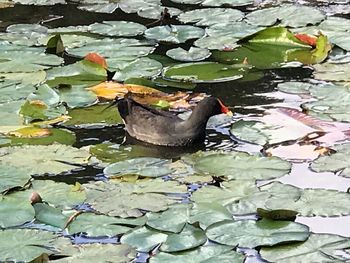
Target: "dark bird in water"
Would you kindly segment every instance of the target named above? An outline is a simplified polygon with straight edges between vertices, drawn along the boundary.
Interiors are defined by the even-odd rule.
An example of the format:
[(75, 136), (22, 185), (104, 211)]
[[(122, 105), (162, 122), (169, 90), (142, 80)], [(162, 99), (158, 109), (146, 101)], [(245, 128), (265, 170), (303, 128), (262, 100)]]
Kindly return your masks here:
[(130, 98), (124, 98), (117, 101), (118, 110), (124, 122), (127, 133), (132, 137), (145, 142), (156, 145), (171, 146), (187, 146), (204, 142), (206, 133), (206, 126), (208, 119), (212, 116), (224, 113), (232, 116), (232, 112), (217, 98), (213, 97), (208, 97), (199, 102), (188, 119), (184, 120), (180, 118), (175, 114), (171, 112), (155, 109), (145, 105), (136, 102)]

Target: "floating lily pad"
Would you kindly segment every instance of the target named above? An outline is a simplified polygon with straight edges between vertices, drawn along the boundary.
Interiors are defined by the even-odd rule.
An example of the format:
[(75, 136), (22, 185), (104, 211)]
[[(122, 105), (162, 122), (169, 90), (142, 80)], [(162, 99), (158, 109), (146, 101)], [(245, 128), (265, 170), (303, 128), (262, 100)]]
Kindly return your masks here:
[(158, 177), (167, 175), (171, 173), (172, 171), (169, 166), (170, 162), (169, 160), (156, 158), (144, 157), (139, 157), (141, 158), (136, 158), (118, 162), (111, 164), (105, 168), (103, 172), (108, 178), (119, 177), (125, 175), (138, 175), (144, 177)]
[(48, 78), (47, 84), (53, 87), (61, 84), (70, 85), (81, 85), (85, 84), (87, 86), (91, 86), (96, 84), (104, 80), (106, 80), (107, 76), (107, 71), (101, 65), (84, 60), (73, 64), (61, 67), (58, 67), (47, 71), (47, 80)]
[[(279, 196), (273, 196), (267, 200), (266, 199), (265, 207), (273, 210), (284, 209), (296, 211), (303, 216), (335, 216), (349, 214), (350, 194), (343, 192), (339, 192), (335, 190), (315, 189), (306, 189), (302, 190), (299, 190), (299, 196), (290, 196), (286, 195), (283, 199)], [(297, 190), (297, 188), (280, 184), (279, 191), (283, 191), (283, 187), (286, 194), (291, 191)]]
[(238, 39), (234, 36), (230, 35), (223, 35), (219, 36), (205, 36), (195, 41), (194, 44), (196, 46), (204, 49), (217, 50), (232, 50), (238, 47), (239, 46), (237, 43)]
[(75, 262), (79, 263), (88, 262), (102, 262), (100, 261), (106, 262), (110, 261), (111, 262), (120, 263), (131, 262), (136, 256), (136, 251), (131, 247), (127, 245), (123, 244), (116, 245), (114, 244), (86, 244), (77, 246), (79, 252), (69, 257), (61, 258), (52, 262), (59, 263), (64, 263)]
[(95, 128), (109, 126), (113, 126), (122, 123), (122, 120), (117, 109), (114, 107), (107, 108), (109, 105), (94, 105), (89, 107), (83, 108), (77, 108), (69, 110), (68, 115), (72, 118), (61, 125), (68, 127), (81, 128)]
[(339, 251), (346, 249), (350, 246), (350, 240), (347, 238), (334, 235), (322, 234), (311, 234), (308, 240), (302, 243), (281, 245), (270, 248), (264, 246), (260, 251), (262, 258), (271, 262), (284, 262), (288, 263), (307, 262), (338, 262), (336, 261), (342, 262), (343, 260), (339, 254), (338, 255)]
[(169, 253), (161, 252), (156, 254), (155, 256), (151, 257), (150, 262), (153, 263), (171, 262), (176, 263), (190, 262), (205, 263), (214, 263), (219, 261), (221, 262), (242, 263), (244, 260), (244, 255), (232, 250), (232, 247), (228, 246), (210, 244), (206, 246), (202, 246), (196, 249), (188, 251), (173, 253)]
[[(30, 203), (29, 199), (30, 195), (28, 191), (20, 191), (9, 194), (5, 195), (0, 195), (0, 227), (3, 228), (11, 227), (21, 225), (25, 223), (33, 220), (35, 213), (33, 208)], [(1, 256), (1, 251), (0, 254), (0, 258), (6, 258)], [(4, 251), (5, 249), (0, 250)], [(0, 235), (1, 235), (1, 230)]]
[(278, 22), (283, 26), (294, 27), (299, 27), (316, 24), (324, 20), (326, 16), (322, 12), (315, 8), (306, 6), (292, 5), (282, 5), (282, 6), (263, 9), (251, 12), (246, 16), (247, 22), (254, 25), (271, 26)]
[(15, 73), (30, 72), (34, 72), (50, 68), (54, 66), (58, 66), (63, 63), (63, 59), (54, 55), (42, 53), (41, 50), (37, 50), (40, 52), (36, 52), (15, 50), (13, 51), (5, 51), (0, 53), (0, 73)]
[(79, 185), (69, 185), (65, 183), (50, 181), (52, 180), (34, 180), (32, 183), (32, 190), (38, 193), (44, 201), (56, 207), (63, 209), (68, 209), (83, 203), (86, 197), (84, 189)]
[(241, 20), (244, 16), (243, 12), (235, 9), (221, 8), (205, 8), (203, 9), (197, 9), (181, 13), (178, 17), (179, 20), (184, 23), (194, 23), (198, 26), (209, 26), (220, 23), (220, 22), (225, 21), (226, 23), (230, 23)]
[(0, 165), (0, 193), (12, 188), (17, 187), (22, 187), (29, 181), (31, 177), (29, 176), (25, 170), (18, 168), (1, 164)]
[(195, 5), (200, 4), (204, 6), (211, 6), (216, 7), (225, 6), (229, 6), (233, 7), (238, 6), (243, 6), (252, 4), (255, 2), (252, 0), (234, 0), (236, 1), (228, 0), (170, 0), (173, 2), (183, 4), (190, 4)]
[(162, 231), (166, 231), (174, 233), (178, 233), (181, 232), (188, 220), (188, 212), (189, 206), (186, 204), (178, 204), (170, 206), (166, 211), (156, 213), (152, 212), (147, 214), (147, 225), (157, 230)]
[(309, 94), (309, 90), (315, 86), (314, 84), (303, 82), (286, 82), (282, 83), (279, 83), (277, 86), (278, 90), (279, 90), (286, 93), (295, 94)]
[(212, 225), (207, 228), (206, 233), (209, 239), (224, 245), (236, 246), (253, 248), (259, 246), (273, 246), (280, 243), (298, 241), (305, 241), (310, 235), (308, 227), (301, 224), (288, 221), (276, 221), (265, 219), (259, 221), (251, 220), (242, 220), (238, 221), (226, 220)]
[[(25, 101), (24, 100), (21, 100), (17, 101), (13, 101), (6, 103), (0, 104), (0, 128), (1, 132), (6, 133), (10, 131), (18, 129), (23, 127), (23, 120), (21, 116), (18, 113), (21, 106)], [(5, 129), (3, 128), (6, 127)]]
[(23, 85), (37, 85), (43, 83), (46, 79), (46, 72), (43, 70), (34, 72), (14, 73), (0, 73), (0, 78), (2, 78), (5, 80), (13, 81), (18, 82), (20, 81)]
[(345, 144), (343, 145), (338, 145), (333, 148), (337, 151), (337, 152), (329, 156), (322, 156), (315, 160), (311, 165), (311, 167), (314, 171), (319, 172), (323, 172), (330, 171), (335, 173), (340, 171), (339, 175), (342, 176), (346, 177), (350, 177), (350, 165), (348, 159), (350, 152), (350, 144)]
[(97, 39), (93, 42), (90, 42), (85, 45), (81, 47), (73, 48), (68, 50), (68, 54), (79, 57), (85, 57), (89, 53), (93, 52), (97, 53), (106, 58), (111, 58), (117, 59), (131, 61), (139, 57), (145, 56), (151, 53), (154, 49), (154, 44), (148, 41), (142, 40), (123, 38), (111, 39), (113, 38), (107, 38), (103, 39)]
[(190, 39), (194, 39), (202, 37), (205, 33), (204, 30), (198, 27), (185, 25), (172, 25), (168, 26), (159, 26), (147, 29), (145, 32), (145, 37), (159, 41), (161, 41), (173, 43), (183, 43)]
[(59, 89), (58, 89), (61, 102), (65, 102), (69, 108), (78, 108), (90, 106), (97, 102), (97, 97), (94, 93), (90, 91), (85, 88), (85, 85), (79, 86), (80, 85), (76, 85), (74, 86), (59, 86)]
[[(6, 259), (6, 261), (23, 262), (29, 262), (35, 259), (44, 253), (50, 255), (55, 254), (59, 254), (60, 247), (64, 244), (68, 246), (70, 245), (69, 239), (62, 238), (51, 232), (35, 230), (31, 229), (9, 229), (0, 231), (0, 243), (2, 248), (0, 252), (0, 259)], [(16, 249), (14, 250), (14, 246)]]
[(22, 85), (20, 81), (16, 81), (8, 80), (1, 81), (1, 77), (0, 80), (0, 104), (9, 102), (19, 100), (25, 99), (35, 89), (33, 85)]
[(201, 61), (207, 58), (211, 55), (211, 52), (207, 49), (198, 48), (194, 47), (191, 47), (188, 51), (183, 49), (179, 47), (179, 48), (172, 49), (167, 51), (166, 54), (168, 56), (175, 60), (187, 62)]
[[(117, 184), (111, 183), (98, 182), (82, 185), (86, 189), (87, 197), (86, 202), (90, 203), (94, 209), (111, 216), (130, 217), (139, 217), (143, 215), (142, 211), (152, 211), (156, 212), (166, 210), (170, 204), (176, 203), (175, 202), (182, 197), (176, 196), (168, 196), (164, 193), (186, 193), (186, 186), (181, 186), (174, 182), (169, 181), (167, 182), (155, 180), (147, 180), (145, 181), (140, 181), (136, 183), (121, 183)], [(118, 199), (114, 198), (118, 195)]]
[(348, 109), (350, 105), (350, 93), (349, 88), (345, 86), (336, 85), (324, 85), (315, 87), (310, 90), (310, 94), (319, 100), (305, 103), (301, 106), (305, 109), (308, 110), (309, 114), (313, 115), (322, 119), (330, 120), (345, 121), (350, 122), (350, 115)]
[(136, 248), (138, 251), (147, 252), (157, 245), (161, 243), (160, 250), (164, 252), (174, 252), (186, 250), (197, 247), (208, 241), (203, 231), (188, 224), (186, 224), (182, 231), (178, 234), (161, 232), (144, 227), (133, 230), (126, 234), (121, 237), (121, 242), (128, 244)]
[(130, 78), (151, 77), (159, 75), (162, 69), (162, 64), (154, 59), (146, 58), (140, 58), (128, 63), (117, 64), (121, 62), (113, 59), (113, 61), (107, 60), (108, 65), (112, 70), (116, 71), (112, 80), (123, 81)]
[(41, 223), (61, 229), (63, 229), (68, 221), (68, 217), (73, 213), (72, 211), (70, 215), (64, 215), (60, 209), (51, 206), (45, 203), (39, 203), (41, 202), (33, 204), (33, 205), (35, 212), (35, 217), (36, 221)]
[(196, 63), (188, 63), (176, 65), (168, 68), (164, 70), (163, 75), (166, 79), (191, 82), (196, 83), (213, 83), (217, 82), (230, 81), (242, 78), (248, 72), (250, 67), (241, 64), (237, 65), (232, 65), (222, 64), (214, 62), (200, 62)]
[(136, 36), (142, 34), (146, 30), (145, 26), (138, 23), (125, 21), (103, 21), (103, 23), (95, 23), (91, 25), (90, 26), (90, 32), (108, 36)]
[(290, 163), (279, 158), (275, 157), (264, 157), (257, 155), (252, 155), (242, 152), (218, 153), (220, 152), (207, 152), (209, 153), (194, 155), (194, 168), (201, 173), (208, 173), (217, 176), (227, 176), (230, 180), (235, 179), (266, 179), (280, 177), (288, 173), (291, 167)]
[(56, 144), (57, 145), (39, 146), (26, 145), (24, 146), (6, 147), (0, 148), (0, 160), (3, 165), (7, 165), (17, 167), (27, 171), (28, 174), (32, 175), (53, 174), (57, 174), (68, 171), (81, 168), (81, 165), (87, 164), (90, 155), (87, 151), (69, 146)]
[(180, 9), (172, 7), (167, 7), (160, 5), (151, 5), (149, 6), (144, 8), (144, 7), (138, 10), (137, 14), (141, 17), (151, 19), (161, 19), (162, 17), (162, 13), (163, 13), (165, 8), (167, 8), (170, 15), (172, 17), (179, 15), (179, 14), (183, 12)]
[(314, 65), (315, 70), (314, 75), (316, 79), (324, 80), (329, 81), (350, 81), (350, 63), (338, 64), (327, 62), (322, 64)]
[(98, 215), (91, 213), (83, 213), (76, 218), (73, 222), (69, 224), (68, 229), (69, 234), (84, 233), (91, 237), (106, 236), (114, 236), (126, 233), (134, 226), (140, 226), (146, 224), (146, 218), (144, 217), (133, 219), (134, 218), (127, 219), (129, 218), (124, 219), (102, 215)]

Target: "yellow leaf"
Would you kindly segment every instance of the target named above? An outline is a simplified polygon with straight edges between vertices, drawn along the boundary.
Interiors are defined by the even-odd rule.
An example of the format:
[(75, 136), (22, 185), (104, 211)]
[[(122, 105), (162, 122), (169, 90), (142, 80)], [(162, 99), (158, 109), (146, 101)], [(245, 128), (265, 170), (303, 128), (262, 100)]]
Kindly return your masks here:
[(31, 124), (34, 126), (41, 126), (39, 127), (51, 125), (62, 122), (72, 119), (70, 118), (72, 117), (65, 115), (58, 117), (54, 119), (45, 121), (39, 121)]
[(26, 127), (13, 131), (9, 132), (8, 135), (21, 138), (31, 138), (46, 137), (50, 135), (51, 135), (51, 133), (49, 129), (34, 127)]
[(88, 88), (88, 89), (92, 91), (99, 97), (106, 98), (104, 99), (112, 100), (116, 98), (117, 97), (122, 97), (129, 92), (129, 93), (138, 94), (164, 94), (164, 93), (158, 90), (148, 87), (139, 85), (131, 84), (124, 84), (113, 82), (103, 82), (95, 86)]

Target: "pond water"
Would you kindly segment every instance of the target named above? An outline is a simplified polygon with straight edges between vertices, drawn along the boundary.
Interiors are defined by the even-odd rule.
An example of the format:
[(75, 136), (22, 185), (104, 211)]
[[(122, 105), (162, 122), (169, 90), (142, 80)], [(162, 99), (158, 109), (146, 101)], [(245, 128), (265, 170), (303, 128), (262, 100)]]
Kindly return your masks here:
[[(155, 6), (164, 12), (164, 5), (179, 15), (163, 20), (144, 18), (142, 6), (146, 7), (156, 1), (140, 1), (140, 8), (133, 6), (132, 1), (82, 1), (43, 6), (15, 4), (11, 7), (0, 7), (0, 53), (11, 55), (9, 46), (24, 49), (30, 46), (42, 47), (54, 33), (41, 32), (31, 24), (39, 25), (50, 29), (86, 25), (108, 21), (131, 21), (151, 28), (162, 24), (183, 25), (182, 21), (188, 19), (187, 25), (203, 19), (199, 27), (208, 30), (199, 37), (190, 36), (180, 43), (162, 42), (162, 36), (179, 38), (192, 34), (194, 29), (182, 33), (179, 27), (167, 35), (148, 32), (156, 40), (146, 40), (147, 32), (129, 36), (126, 32), (110, 36), (102, 29), (97, 29), (97, 34), (74, 28), (67, 34), (60, 30), (66, 51), (61, 62), (39, 70), (22, 69), (20, 64), (32, 63), (36, 65), (34, 51), (24, 51), (32, 53), (34, 62), (28, 62), (23, 53), (12, 53), (15, 59), (0, 55), (0, 119), (0, 166), (0, 183), (3, 201), (0, 205), (0, 210), (11, 218), (19, 217), (18, 224), (6, 222), (0, 215), (0, 227), (6, 232), (8, 228), (48, 230), (56, 235), (69, 237), (74, 244), (98, 243), (127, 244), (137, 248), (138, 254), (134, 262), (145, 262), (157, 252), (152, 262), (208, 262), (225, 259), (229, 262), (345, 262), (350, 259), (350, 214), (348, 190), (350, 186), (348, 157), (350, 132), (349, 116), (350, 58), (350, 3), (346, 1), (247, 1), (240, 6), (231, 6), (231, 1), (221, 1), (223, 10), (240, 10), (243, 16), (235, 20), (229, 16), (210, 17), (210, 13), (182, 15), (186, 12), (217, 8), (212, 1), (163, 1)], [(105, 80), (106, 76), (100, 76), (96, 68), (82, 72), (75, 84), (72, 65), (78, 65), (82, 58), (79, 48), (91, 45), (91, 52), (108, 54), (108, 48), (99, 49), (96, 39), (101, 39), (108, 44), (110, 39), (112, 55), (105, 56), (115, 82), (135, 84), (150, 83), (159, 90), (171, 94), (181, 91), (180, 105), (189, 105), (186, 93), (205, 94), (220, 98), (234, 113), (233, 117), (218, 115), (209, 120), (204, 144), (182, 148), (175, 148), (149, 145), (126, 137), (124, 126), (119, 120), (107, 125), (108, 120), (98, 114), (95, 119), (82, 125), (80, 118), (88, 118), (89, 110), (74, 116), (74, 111), (80, 108), (92, 109), (98, 97), (88, 98), (86, 89)], [(274, 211), (284, 209), (296, 211), (295, 227), (290, 229), (263, 222), (259, 229), (281, 229), (283, 238), (278, 241), (274, 234), (252, 230), (256, 225), (248, 227), (245, 234), (254, 238), (241, 239), (226, 233), (225, 228), (232, 225), (232, 233), (240, 229), (230, 217), (249, 223), (257, 218), (256, 207)], [(200, 61), (220, 63), (221, 68), (215, 76), (208, 80), (208, 72), (190, 67), (179, 71), (175, 66), (182, 63), (183, 54), (170, 60), (168, 51), (180, 47), (188, 51), (193, 45), (211, 53)], [(39, 143), (33, 134), (16, 144), (13, 138), (24, 139), (25, 135), (14, 131), (40, 121), (48, 121), (66, 115), (73, 117), (73, 125), (68, 122), (39, 123), (40, 128), (56, 128), (68, 134), (73, 143), (67, 143), (67, 137), (53, 140), (49, 143)], [(129, 71), (124, 70), (131, 62), (141, 59), (130, 50), (124, 53), (111, 46), (117, 37), (141, 41), (133, 47), (155, 46), (147, 57), (162, 63), (163, 71), (152, 74), (149, 64), (137, 65)], [(96, 224), (83, 222), (87, 228), (80, 228), (67, 220), (73, 211), (100, 212), (110, 218), (117, 217), (119, 222), (91, 220)], [(309, 232), (332, 234), (323, 244), (327, 250), (312, 244), (319, 253), (307, 251), (306, 261), (301, 260), (297, 246), (312, 239)], [(40, 82), (29, 81), (28, 94), (16, 97), (4, 93), (6, 81), (17, 81), (17, 85), (25, 84), (39, 72), (48, 72)], [(18, 197), (26, 215), (19, 214), (22, 209), (6, 202), (19, 193), (31, 194), (34, 190), (44, 199), (43, 208), (33, 207), (22, 196)], [(284, 36), (298, 32), (315, 34), (320, 30), (328, 37), (325, 41), (322, 34), (317, 36), (317, 45), (305, 47), (306, 43)], [(45, 251), (35, 254), (28, 252), (24, 258), (7, 253), (5, 248), (2, 256), (21, 261), (34, 258), (44, 253), (51, 255), (51, 259), (59, 259), (74, 252), (62, 249), (68, 254)], [(33, 185), (8, 180), (9, 169), (18, 169), (28, 177), (32, 176)], [(71, 148), (48, 150), (34, 146), (24, 151), (18, 149), (28, 144), (56, 146), (66, 144), (82, 151), (74, 153)], [(23, 104), (27, 102), (32, 105), (39, 101), (47, 103), (51, 113), (26, 110)], [(219, 244), (230, 246), (230, 250), (213, 253), (211, 258), (198, 248), (215, 247)], [(88, 199), (74, 196), (58, 182), (87, 192)], [(232, 35), (222, 29), (238, 22), (247, 23), (239, 25), (242, 35)], [(71, 85), (73, 89), (83, 88), (85, 93), (64, 93), (62, 85)], [(282, 26), (283, 33), (259, 33), (274, 25)], [(114, 175), (108, 175), (107, 169), (114, 163), (125, 163), (128, 159), (131, 163), (114, 169)], [(254, 12), (280, 6), (281, 10), (254, 16)], [(267, 215), (268, 219), (286, 219), (288, 213), (279, 211), (277, 215)], [(158, 74), (169, 81), (166, 86), (155, 85)], [(294, 19), (288, 20), (287, 8), (297, 7)], [(175, 88), (185, 82), (195, 83), (195, 89)], [(198, 43), (210, 31), (221, 30), (219, 34)], [(144, 218), (148, 216), (147, 223), (134, 223), (122, 220)], [(111, 100), (98, 94), (103, 110)], [(6, 122), (14, 116), (21, 116), (22, 123)], [(182, 113), (189, 110), (175, 105), (171, 110)], [(188, 256), (187, 260), (171, 261), (172, 256)], [(141, 157), (162, 158), (143, 161), (132, 163)], [(74, 165), (69, 168), (57, 168), (56, 163)], [(9, 111), (10, 103), (18, 103), (16, 111)], [(103, 204), (104, 199), (109, 204), (116, 200), (118, 208)], [(11, 25), (30, 24), (27, 28), (22, 25), (11, 32)], [(275, 22), (264, 21), (264, 17), (276, 16)], [(160, 235), (178, 235), (170, 241)], [(290, 248), (275, 244), (290, 242)], [(238, 245), (237, 254), (227, 254)], [(191, 105), (199, 98), (204, 95), (194, 95)], [(183, 224), (179, 231), (173, 231), (172, 227)], [(284, 249), (291, 252), (291, 259), (287, 259)], [(118, 79), (113, 71), (125, 73)], [(135, 252), (123, 252), (132, 259)], [(186, 254), (188, 249), (195, 250), (197, 254)], [(145, 204), (164, 197), (156, 204)], [(0, 238), (2, 246), (8, 235)], [(236, 155), (239, 151), (252, 155)], [(304, 11), (300, 7), (316, 8)], [(145, 167), (154, 174), (148, 176)], [(174, 183), (178, 186), (168, 186), (164, 183)], [(189, 235), (189, 241), (179, 237)], [(75, 40), (69, 39), (69, 35), (76, 35)], [(115, 230), (115, 226), (129, 228)], [(4, 6), (13, 4), (4, 0)], [(321, 13), (319, 19), (313, 10)], [(176, 207), (174, 201), (185, 207)], [(10, 67), (3, 62), (15, 63)], [(50, 84), (42, 89), (41, 83)], [(333, 237), (340, 239), (331, 244)], [(119, 115), (114, 108), (111, 114)], [(118, 55), (113, 62), (113, 52)], [(170, 211), (167, 216), (160, 211)], [(273, 47), (258, 46), (262, 43)], [(104, 6), (104, 12), (96, 12)], [(211, 49), (210, 45), (222, 45)], [(62, 71), (60, 64), (68, 68)], [(27, 191), (19, 191), (24, 185)], [(288, 236), (294, 230), (296, 236)], [(61, 248), (55, 242), (53, 248)], [(94, 262), (92, 254), (87, 256)], [(333, 70), (334, 65), (342, 67)], [(153, 82), (143, 82), (153, 78)], [(128, 13), (121, 10), (133, 10)], [(198, 73), (198, 79), (192, 79)], [(141, 70), (144, 65), (146, 73)]]

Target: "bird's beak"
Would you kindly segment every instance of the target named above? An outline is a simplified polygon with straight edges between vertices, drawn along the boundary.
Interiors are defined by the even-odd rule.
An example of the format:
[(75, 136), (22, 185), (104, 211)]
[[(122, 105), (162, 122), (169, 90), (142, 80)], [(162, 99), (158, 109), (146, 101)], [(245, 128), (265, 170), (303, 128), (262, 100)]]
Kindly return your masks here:
[(232, 117), (233, 116), (233, 112), (229, 110), (229, 111), (226, 112), (226, 115)]

